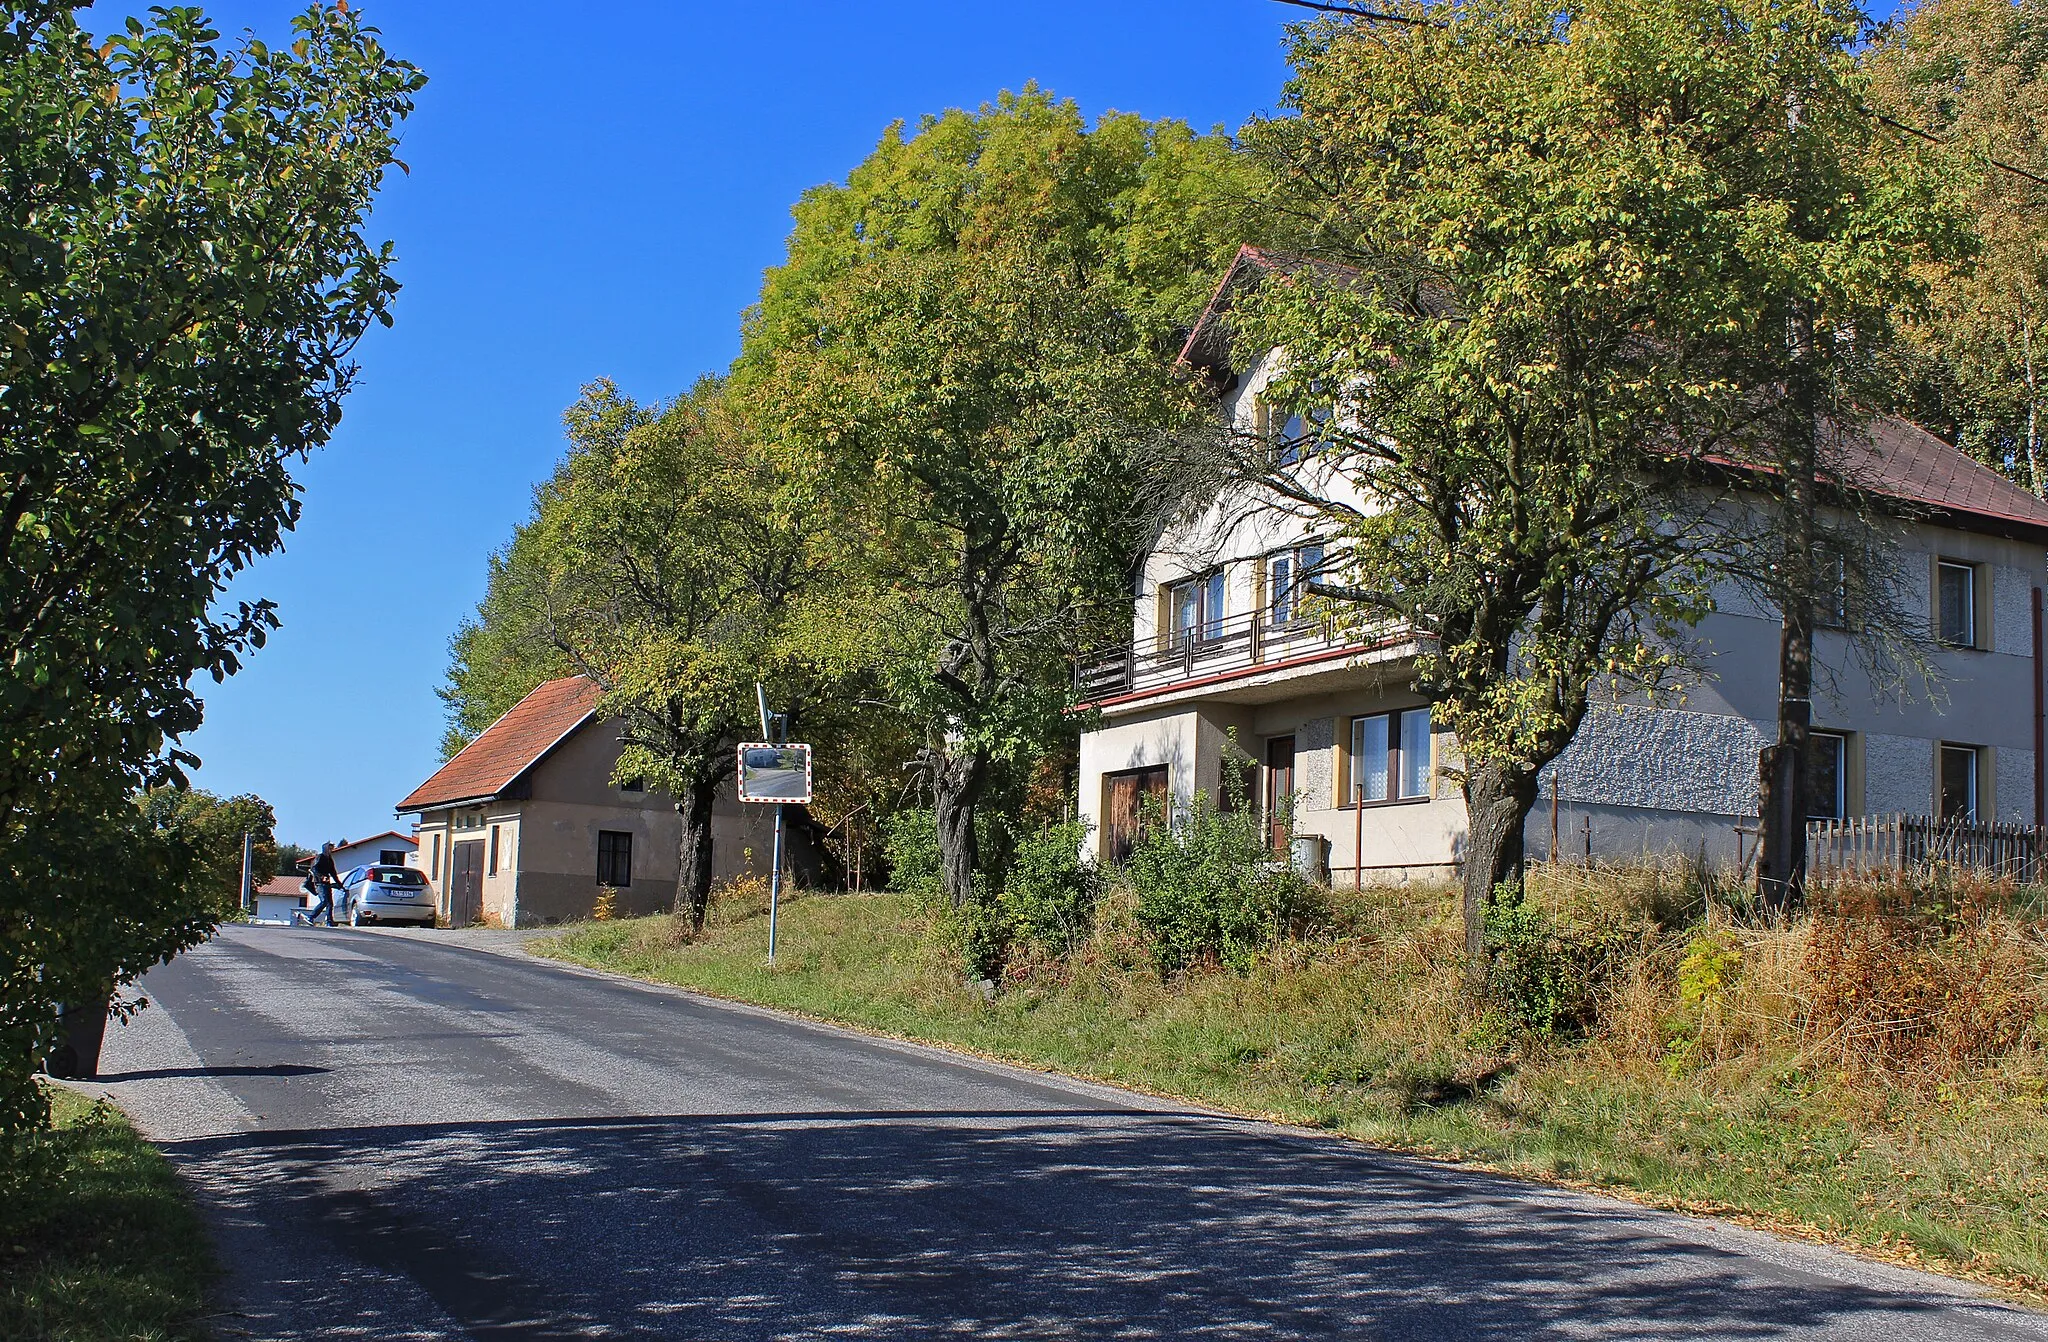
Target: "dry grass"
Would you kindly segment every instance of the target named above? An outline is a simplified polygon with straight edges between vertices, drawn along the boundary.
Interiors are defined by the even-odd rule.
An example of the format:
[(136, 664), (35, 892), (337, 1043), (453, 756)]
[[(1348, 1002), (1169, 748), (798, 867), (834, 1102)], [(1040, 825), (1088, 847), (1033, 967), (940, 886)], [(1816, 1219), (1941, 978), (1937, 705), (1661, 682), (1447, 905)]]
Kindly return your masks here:
[(1789, 926), (1752, 922), (1711, 875), (1693, 869), (1539, 870), (1530, 898), (1563, 931), (1604, 948), (1596, 1011), (1581, 1034), (1535, 1034), (1466, 992), (1453, 891), (1339, 891), (1317, 933), (1278, 945), (1246, 974), (1198, 971), (1162, 982), (1120, 896), (1107, 900), (1092, 937), (1070, 956), (1012, 961), (992, 1003), (970, 989), (918, 902), (901, 896), (809, 897), (785, 903), (778, 965), (765, 966), (765, 890), (722, 891), (702, 941), (663, 917), (573, 928), (541, 952), (822, 1017), (1544, 1177), (1588, 1183), (1671, 1204), (1729, 1212), (2030, 1290), (2048, 1283), (2048, 927), (2025, 892), (1990, 888), (1913, 895), (1902, 908), (1896, 891), (1847, 891)]

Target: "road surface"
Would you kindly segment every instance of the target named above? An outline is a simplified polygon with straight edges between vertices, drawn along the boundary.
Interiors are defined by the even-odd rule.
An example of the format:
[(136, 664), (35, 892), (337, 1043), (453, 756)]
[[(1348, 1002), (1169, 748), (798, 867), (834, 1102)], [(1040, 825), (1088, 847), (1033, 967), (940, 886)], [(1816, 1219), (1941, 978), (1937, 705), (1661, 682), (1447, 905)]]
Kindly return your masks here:
[(235, 927), (147, 978), (152, 1007), (108, 1036), (105, 1087), (166, 1149), (197, 1190), (231, 1271), (219, 1330), (224, 1338), (1602, 1338), (2048, 1338), (2048, 1319), (1981, 1299), (1962, 1286), (1721, 1225), (1379, 1153), (1360, 1146), (855, 1034), (446, 941), (348, 930)]

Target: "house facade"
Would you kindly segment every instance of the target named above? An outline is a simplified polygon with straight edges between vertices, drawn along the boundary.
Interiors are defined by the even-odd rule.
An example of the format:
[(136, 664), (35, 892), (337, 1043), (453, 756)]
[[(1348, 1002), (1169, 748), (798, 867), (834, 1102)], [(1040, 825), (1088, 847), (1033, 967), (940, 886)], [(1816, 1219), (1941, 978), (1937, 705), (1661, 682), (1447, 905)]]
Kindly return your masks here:
[[(456, 927), (482, 921), (509, 927), (551, 924), (591, 917), (601, 890), (615, 891), (614, 912), (621, 917), (669, 910), (676, 900), (681, 824), (671, 797), (612, 778), (623, 747), (619, 723), (597, 713), (602, 690), (585, 678), (570, 677), (541, 684), (398, 804), (398, 813), (418, 815), (416, 862), (435, 889), (441, 916)], [(727, 794), (713, 807), (714, 880), (768, 868), (773, 819), (766, 807), (744, 807)]]
[[(418, 846), (416, 839), (410, 835), (392, 830), (360, 839), (337, 841), (332, 855), (338, 873), (345, 874), (356, 867), (373, 864), (398, 866), (414, 865), (413, 858)], [(301, 877), (310, 871), (315, 856), (310, 854), (295, 863)]]
[[(1156, 542), (1136, 583), (1131, 643), (1085, 662), (1077, 672), (1081, 697), (1098, 715), (1081, 742), (1080, 807), (1097, 857), (1120, 857), (1147, 806), (1240, 795), (1263, 816), (1276, 850), (1305, 837), (1340, 885), (1454, 875), (1463, 856), (1467, 814), (1453, 776), (1458, 749), (1411, 683), (1418, 638), (1394, 623), (1345, 630), (1309, 613), (1297, 575), (1322, 564), (1333, 541), (1287, 510), (1227, 496)], [(1843, 632), (1817, 633), (1812, 812), (1818, 819), (1905, 813), (2033, 824), (2042, 823), (2041, 597), (2048, 550), (2048, 506), (1920, 429), (1888, 418), (1853, 447), (1874, 490), (1912, 504), (1896, 525), (1897, 587), (1925, 623), (1931, 689), (1912, 696), (1877, 688), (1861, 671)], [(1684, 853), (1733, 862), (1752, 844), (1759, 804), (1758, 752), (1776, 738), (1780, 615), (1730, 583), (1697, 631), (1699, 670), (1675, 699), (1618, 699), (1595, 706), (1571, 748), (1549, 767), (1525, 838), (1532, 856), (1629, 858)], [(1231, 290), (1271, 260), (1247, 248), (1189, 342), (1187, 355), (1227, 386), (1226, 410), (1238, 430), (1291, 441), (1301, 429), (1263, 396), (1280, 358), (1273, 350), (1233, 359), (1221, 324)], [(1312, 459), (1297, 466), (1311, 485), (1343, 499), (1346, 483)]]

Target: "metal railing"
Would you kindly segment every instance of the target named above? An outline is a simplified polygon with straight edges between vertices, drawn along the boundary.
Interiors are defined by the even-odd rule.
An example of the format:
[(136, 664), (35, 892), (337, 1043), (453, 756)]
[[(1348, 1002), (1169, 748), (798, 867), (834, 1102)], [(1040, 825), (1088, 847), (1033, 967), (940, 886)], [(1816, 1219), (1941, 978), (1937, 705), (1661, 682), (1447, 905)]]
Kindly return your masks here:
[(1183, 630), (1098, 651), (1077, 661), (1074, 681), (1076, 693), (1085, 702), (1283, 662), (1324, 651), (1366, 648), (1383, 642), (1401, 626), (1390, 620), (1341, 629), (1329, 615), (1275, 621), (1269, 609), (1205, 622)]
[(1887, 872), (1913, 872), (1942, 867), (1971, 870), (2030, 884), (2048, 877), (2048, 829), (2009, 823), (1983, 824), (1900, 814), (1887, 816), (1828, 821), (1809, 821), (1807, 836), (1808, 879), (1819, 884), (1849, 876)]

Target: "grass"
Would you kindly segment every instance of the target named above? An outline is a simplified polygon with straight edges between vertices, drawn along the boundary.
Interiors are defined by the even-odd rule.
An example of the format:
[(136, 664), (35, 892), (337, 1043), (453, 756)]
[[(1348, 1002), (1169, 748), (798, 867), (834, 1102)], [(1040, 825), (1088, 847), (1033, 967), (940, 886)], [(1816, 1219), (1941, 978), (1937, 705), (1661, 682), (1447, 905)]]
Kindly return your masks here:
[(35, 1141), (0, 1198), (0, 1336), (15, 1342), (152, 1342), (209, 1337), (200, 1320), (216, 1269), (205, 1234), (183, 1188), (159, 1151), (141, 1138), (117, 1110), (53, 1087), (54, 1131)]
[(2038, 1043), (2048, 1021), (2037, 956), (2024, 962), (2023, 1039), (1961, 1066), (1903, 1071), (1841, 1046), (1802, 1041), (1787, 1018), (1810, 959), (1800, 929), (1708, 929), (1722, 984), (1680, 954), (1699, 931), (1651, 944), (1605, 987), (1603, 1024), (1573, 1041), (1519, 1032), (1471, 1005), (1458, 980), (1454, 912), (1448, 891), (1355, 896), (1314, 939), (1282, 943), (1245, 975), (1213, 970), (1162, 982), (1130, 929), (1109, 917), (1088, 945), (1065, 959), (1013, 964), (993, 1001), (966, 984), (917, 901), (896, 895), (810, 897), (784, 903), (776, 966), (765, 965), (766, 921), (756, 892), (719, 903), (706, 938), (691, 942), (667, 917), (586, 924), (529, 947), (536, 953), (879, 1031), (1548, 1180), (1603, 1188), (1653, 1203), (1724, 1215), (1993, 1283), (2035, 1300), (2048, 1291), (2048, 1072)]

